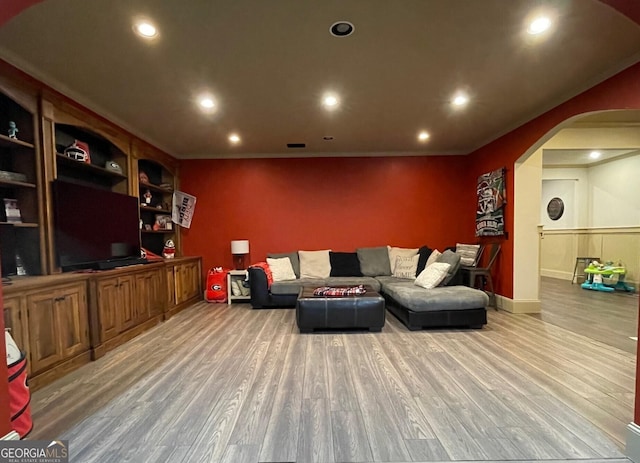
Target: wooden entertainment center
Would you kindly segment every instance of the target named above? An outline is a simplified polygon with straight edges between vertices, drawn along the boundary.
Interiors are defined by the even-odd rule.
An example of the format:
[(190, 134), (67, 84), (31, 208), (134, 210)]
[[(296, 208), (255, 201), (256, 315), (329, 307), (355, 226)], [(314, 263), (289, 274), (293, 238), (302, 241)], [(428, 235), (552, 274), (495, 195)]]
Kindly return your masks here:
[[(70, 100), (0, 60), (0, 172), (0, 225), (4, 234), (0, 235), (0, 253), (18, 275), (2, 286), (5, 326), (9, 328), (19, 347), (27, 353), (30, 388), (37, 389), (129, 340), (201, 299), (201, 257), (184, 257), (181, 251), (180, 227), (165, 220), (171, 213), (172, 191), (179, 189), (179, 164), (176, 159)], [(160, 256), (167, 239), (175, 243), (175, 258), (101, 271), (62, 271), (56, 247), (55, 201), (52, 183), (62, 181), (138, 198), (141, 245), (146, 249)], [(76, 140), (81, 141), (89, 150), (89, 162), (68, 156), (63, 150)], [(5, 210), (5, 199), (17, 205), (19, 218), (15, 219), (15, 211)], [(18, 264), (10, 262), (13, 256), (19, 256)], [(10, 127), (17, 127), (14, 139)], [(106, 216), (104, 227), (110, 225)]]

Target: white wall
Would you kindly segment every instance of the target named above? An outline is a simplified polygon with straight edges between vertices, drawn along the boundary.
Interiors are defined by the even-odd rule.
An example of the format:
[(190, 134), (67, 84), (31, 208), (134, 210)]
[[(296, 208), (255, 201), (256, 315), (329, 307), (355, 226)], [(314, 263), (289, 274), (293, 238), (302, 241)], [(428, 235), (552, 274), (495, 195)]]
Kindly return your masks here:
[(589, 185), (589, 227), (640, 226), (640, 156), (634, 156), (606, 163), (588, 169)]
[[(587, 168), (544, 168), (542, 175), (543, 182), (542, 199), (540, 213), (540, 222), (546, 228), (571, 228), (576, 227), (580, 228), (589, 226), (589, 181)], [(563, 194), (567, 184), (573, 185), (572, 201), (568, 204), (565, 200), (565, 215), (569, 215), (571, 220), (563, 218), (557, 221), (553, 221), (549, 219), (546, 211), (546, 207), (550, 199), (554, 197), (560, 197), (564, 200)]]
[[(611, 161), (587, 168), (544, 168), (542, 175), (543, 182), (540, 212), (540, 222), (546, 229), (569, 228), (635, 226), (640, 225), (640, 156), (634, 156)], [(565, 200), (565, 217), (557, 221), (552, 221), (547, 217), (546, 207), (549, 200), (556, 196), (565, 199), (563, 195), (571, 199), (569, 204)], [(570, 185), (574, 185), (571, 193)]]

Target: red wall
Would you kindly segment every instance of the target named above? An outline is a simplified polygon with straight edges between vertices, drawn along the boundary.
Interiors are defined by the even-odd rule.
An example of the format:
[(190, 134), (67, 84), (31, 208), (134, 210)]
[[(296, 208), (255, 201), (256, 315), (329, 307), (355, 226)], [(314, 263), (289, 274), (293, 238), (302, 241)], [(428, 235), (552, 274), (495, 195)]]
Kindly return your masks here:
[(182, 232), (184, 255), (203, 255), (203, 269), (215, 266), (231, 266), (230, 240), (249, 239), (251, 252), (246, 262), (264, 261), (267, 252), (285, 252), (302, 249), (328, 249), (350, 251), (357, 247), (387, 245), (418, 247), (425, 244), (441, 248), (463, 241), (473, 240), (474, 223), (467, 219), (474, 214), (474, 202), (469, 196), (471, 178), (468, 174), (464, 157), (374, 157), (364, 158), (262, 159), (227, 160), (190, 160), (181, 162), (181, 189), (198, 197), (191, 229)]

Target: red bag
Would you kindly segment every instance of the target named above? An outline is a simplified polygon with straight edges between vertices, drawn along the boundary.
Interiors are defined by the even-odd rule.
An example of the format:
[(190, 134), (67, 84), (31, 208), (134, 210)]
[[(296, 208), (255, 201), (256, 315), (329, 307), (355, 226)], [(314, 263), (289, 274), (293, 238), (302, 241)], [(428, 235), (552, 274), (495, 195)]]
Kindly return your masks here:
[(7, 352), (7, 356), (9, 391), (9, 407), (11, 423), (12, 428), (19, 434), (20, 438), (24, 438), (31, 431), (33, 426), (30, 407), (31, 394), (27, 382), (27, 360), (24, 353), (18, 347), (8, 331), (5, 331), (5, 343)]
[(206, 282), (205, 299), (208, 302), (214, 302), (223, 303), (227, 302), (227, 278), (228, 270), (226, 270), (221, 267), (216, 267), (209, 269)]

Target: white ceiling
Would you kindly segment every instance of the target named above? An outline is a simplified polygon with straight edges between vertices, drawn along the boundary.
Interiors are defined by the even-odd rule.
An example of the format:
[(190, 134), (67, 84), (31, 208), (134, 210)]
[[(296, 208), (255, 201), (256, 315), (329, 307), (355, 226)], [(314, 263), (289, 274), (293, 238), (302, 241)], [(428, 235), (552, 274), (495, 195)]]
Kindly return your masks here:
[[(548, 167), (587, 167), (609, 162), (617, 158), (640, 155), (640, 149), (601, 149), (595, 150), (573, 149), (543, 149), (543, 166)], [(598, 151), (601, 155), (597, 158), (590, 157), (591, 152)]]
[[(178, 157), (302, 156), (465, 154), (640, 60), (640, 26), (598, 0), (327, 0), (314, 2), (295, 0), (162, 0), (47, 0), (24, 11), (0, 28), (0, 56), (74, 99)], [(549, 34), (534, 39), (524, 31), (528, 20), (541, 9), (547, 11), (555, 21)], [(131, 31), (134, 18), (143, 16), (153, 20), (161, 32), (158, 40), (144, 42)], [(194, 102), (203, 91), (212, 92), (218, 103), (216, 113), (204, 115)], [(329, 89), (341, 95), (341, 108), (330, 113), (320, 108), (320, 97)], [(339, 39), (329, 34), (329, 26), (340, 19), (354, 23), (355, 33)], [(458, 88), (468, 91), (472, 99), (466, 110), (454, 111), (448, 101)], [(421, 129), (431, 133), (429, 142), (421, 145), (415, 137)], [(236, 131), (242, 138), (241, 145), (231, 146), (226, 137)], [(286, 143), (306, 143), (306, 149), (290, 150)]]

